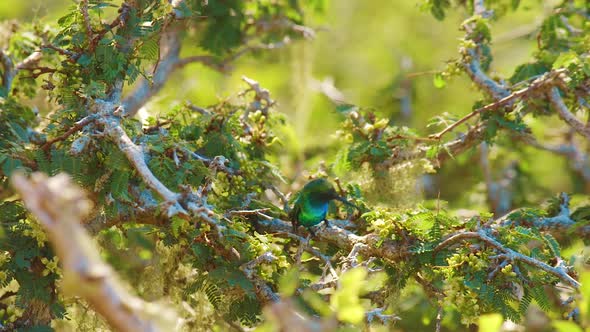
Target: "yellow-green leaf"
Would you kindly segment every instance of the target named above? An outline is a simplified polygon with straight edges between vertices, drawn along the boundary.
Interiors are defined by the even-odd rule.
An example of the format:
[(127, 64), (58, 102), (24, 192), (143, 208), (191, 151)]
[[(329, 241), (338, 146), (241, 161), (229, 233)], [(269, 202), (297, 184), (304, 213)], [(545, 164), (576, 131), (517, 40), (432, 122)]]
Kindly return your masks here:
[(559, 332), (583, 332), (582, 328), (578, 326), (578, 325), (571, 321), (566, 321), (561, 320), (557, 321), (553, 321), (552, 326)]
[(484, 315), (480, 316), (479, 321), (479, 332), (496, 332), (500, 331), (500, 328), (503, 322), (503, 318), (501, 314), (486, 314), (488, 315)]

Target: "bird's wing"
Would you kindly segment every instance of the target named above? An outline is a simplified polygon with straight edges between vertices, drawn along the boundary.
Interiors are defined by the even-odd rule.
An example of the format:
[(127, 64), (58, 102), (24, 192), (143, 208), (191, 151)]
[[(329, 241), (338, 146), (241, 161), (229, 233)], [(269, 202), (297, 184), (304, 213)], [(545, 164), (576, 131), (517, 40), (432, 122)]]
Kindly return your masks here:
[(292, 223), (293, 227), (293, 232), (294, 230), (295, 234), (299, 224), (299, 220), (298, 220), (301, 209), (301, 207), (299, 203), (299, 197), (297, 197), (291, 210), (289, 214), (289, 218)]

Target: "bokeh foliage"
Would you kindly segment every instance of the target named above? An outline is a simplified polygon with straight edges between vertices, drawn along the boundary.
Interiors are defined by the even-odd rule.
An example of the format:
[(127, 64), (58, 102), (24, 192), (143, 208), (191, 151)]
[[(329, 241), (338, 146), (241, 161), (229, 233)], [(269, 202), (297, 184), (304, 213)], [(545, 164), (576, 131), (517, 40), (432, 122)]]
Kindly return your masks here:
[[(182, 314), (185, 330), (222, 330), (255, 327), (263, 331), (281, 326), (262, 310), (267, 303), (258, 285), (263, 282), (304, 314), (343, 330), (380, 329), (419, 330), (441, 328), (456, 331), (508, 320), (528, 326), (533, 312), (560, 329), (588, 327), (585, 260), (588, 220), (587, 138), (561, 122), (548, 94), (554, 88), (572, 114), (586, 112), (590, 72), (588, 6), (584, 1), (399, 1), (199, 1), (87, 1), (46, 4), (47, 16), (34, 20), (16, 4), (9, 9), (0, 8), (0, 18), (21, 18), (20, 22), (4, 21), (0, 33), (3, 55), (17, 65), (40, 51), (32, 67), (13, 67), (4, 60), (0, 112), (0, 330), (17, 328), (93, 330), (108, 327), (81, 301), (59, 293), (61, 270), (41, 227), (26, 210), (8, 183), (15, 170), (67, 173), (89, 193), (97, 208), (84, 224), (103, 249), (102, 256), (147, 300), (164, 301)], [(282, 230), (280, 222), (287, 217), (281, 192), (294, 192), (311, 176), (340, 177), (338, 191), (361, 208), (359, 212), (334, 205), (330, 214), (352, 233), (374, 241), (374, 248), (354, 253), (355, 243), (344, 243), (321, 226), (307, 253), (301, 237)], [(145, 178), (107, 128), (113, 120), (140, 149), (150, 173), (188, 202), (196, 196), (214, 220), (174, 211)], [(180, 40), (182, 57), (201, 56), (201, 60), (172, 72), (157, 95), (134, 117), (126, 117), (119, 105), (144, 82), (159, 87), (157, 69), (166, 64), (165, 45), (172, 30)], [(444, 129), (471, 112), (523, 89), (527, 90), (509, 103), (489, 108), (447, 133)], [(546, 141), (570, 147), (577, 155), (544, 146)], [(254, 279), (245, 272), (247, 263), (271, 256), (255, 266)], [(446, 241), (464, 233), (475, 241)], [(5, 73), (18, 68), (11, 85)], [(581, 292), (567, 277), (581, 281)], [(499, 220), (507, 211), (525, 206)], [(482, 76), (495, 84), (481, 84)], [(332, 272), (339, 280), (325, 278)]]

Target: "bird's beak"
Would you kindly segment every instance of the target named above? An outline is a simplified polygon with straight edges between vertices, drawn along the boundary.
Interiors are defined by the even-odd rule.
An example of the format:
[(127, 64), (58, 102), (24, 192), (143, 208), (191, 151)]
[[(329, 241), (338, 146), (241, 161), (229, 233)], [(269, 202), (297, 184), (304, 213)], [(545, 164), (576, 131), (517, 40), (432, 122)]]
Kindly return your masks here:
[(358, 209), (356, 210), (360, 210), (361, 209), (357, 206), (351, 203), (344, 198), (340, 196), (335, 196), (337, 197), (333, 198), (349, 206)]

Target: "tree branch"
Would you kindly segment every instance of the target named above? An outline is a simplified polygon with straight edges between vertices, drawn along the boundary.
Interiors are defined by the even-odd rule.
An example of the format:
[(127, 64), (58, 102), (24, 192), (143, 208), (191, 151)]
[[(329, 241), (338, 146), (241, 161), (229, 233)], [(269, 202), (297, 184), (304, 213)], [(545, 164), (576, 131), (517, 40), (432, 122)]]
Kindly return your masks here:
[(527, 87), (514, 92), (492, 103), (488, 104), (473, 111), (457, 121), (450, 125), (440, 132), (428, 137), (435, 139), (440, 139), (445, 134), (451, 131), (468, 120), (476, 115), (486, 112), (495, 110), (505, 106), (511, 107), (516, 99), (525, 99), (531, 97), (531, 95), (543, 89), (548, 85), (554, 84), (554, 80), (562, 73), (566, 71), (563, 69), (553, 71), (549, 72), (534, 81)]
[(143, 301), (128, 292), (110, 266), (103, 262), (99, 252), (88, 235), (79, 223), (91, 209), (91, 202), (85, 198), (81, 189), (73, 184), (67, 175), (61, 174), (51, 178), (41, 173), (34, 173), (29, 180), (20, 174), (15, 174), (12, 178), (13, 185), (20, 194), (27, 207), (36, 217), (45, 230), (52, 245), (60, 260), (63, 271), (63, 289), (86, 300), (115, 329), (119, 331), (168, 331), (176, 329), (176, 314), (170, 310)]
[(124, 115), (129, 117), (134, 116), (145, 103), (163, 87), (176, 67), (178, 62), (181, 46), (179, 32), (174, 30), (167, 30), (162, 34), (161, 41), (164, 41), (160, 47), (160, 58), (151, 82), (145, 79), (140, 80), (135, 88), (123, 101)]
[(571, 113), (565, 104), (561, 96), (557, 87), (553, 87), (547, 95), (550, 102), (553, 107), (558, 114), (560, 118), (573, 128), (574, 130), (587, 139), (590, 139), (590, 127), (585, 126), (582, 122), (577, 119), (574, 114)]
[(469, 232), (465, 231), (454, 234), (439, 244), (434, 250), (435, 253), (458, 242), (465, 240), (476, 239), (481, 241), (503, 253), (507, 258), (513, 261), (520, 261), (526, 264), (537, 268), (560, 279), (564, 283), (576, 289), (580, 287), (580, 283), (570, 276), (563, 264), (553, 267), (545, 263), (538, 260), (522, 254), (504, 246), (495, 239), (486, 234), (485, 230), (480, 230), (475, 232)]
[[(344, 250), (352, 250), (356, 244), (360, 244), (357, 251), (364, 256), (369, 257), (373, 256), (382, 258), (392, 263), (398, 262), (408, 258), (410, 255), (408, 247), (402, 243), (391, 241), (383, 241), (377, 234), (369, 234), (362, 236), (357, 235), (354, 233), (338, 227), (323, 227), (315, 231), (315, 237), (318, 241), (329, 242)], [(292, 228), (291, 223), (278, 219), (271, 220), (260, 220), (259, 223), (268, 233), (287, 232), (291, 232)]]
[(119, 148), (126, 156), (148, 187), (149, 187), (161, 196), (166, 202), (172, 206), (177, 206), (178, 210), (185, 210), (178, 205), (179, 194), (171, 191), (158, 179), (154, 175), (149, 169), (145, 161), (145, 156), (141, 147), (137, 146), (126, 133), (117, 119), (113, 116), (103, 116), (96, 121), (105, 127), (105, 133), (116, 143)]
[(279, 302), (279, 296), (275, 293), (272, 290), (255, 272), (255, 267), (263, 263), (270, 263), (277, 258), (270, 252), (266, 252), (255, 259), (240, 266), (240, 270), (242, 270), (246, 276), (254, 285), (257, 296), (262, 303), (275, 302)]
[(78, 121), (63, 134), (48, 141), (44, 143), (41, 147), (45, 152), (48, 152), (52, 145), (57, 142), (62, 141), (66, 139), (70, 136), (76, 132), (81, 130), (87, 125), (97, 120), (98, 116), (96, 114), (92, 114), (85, 117)]

